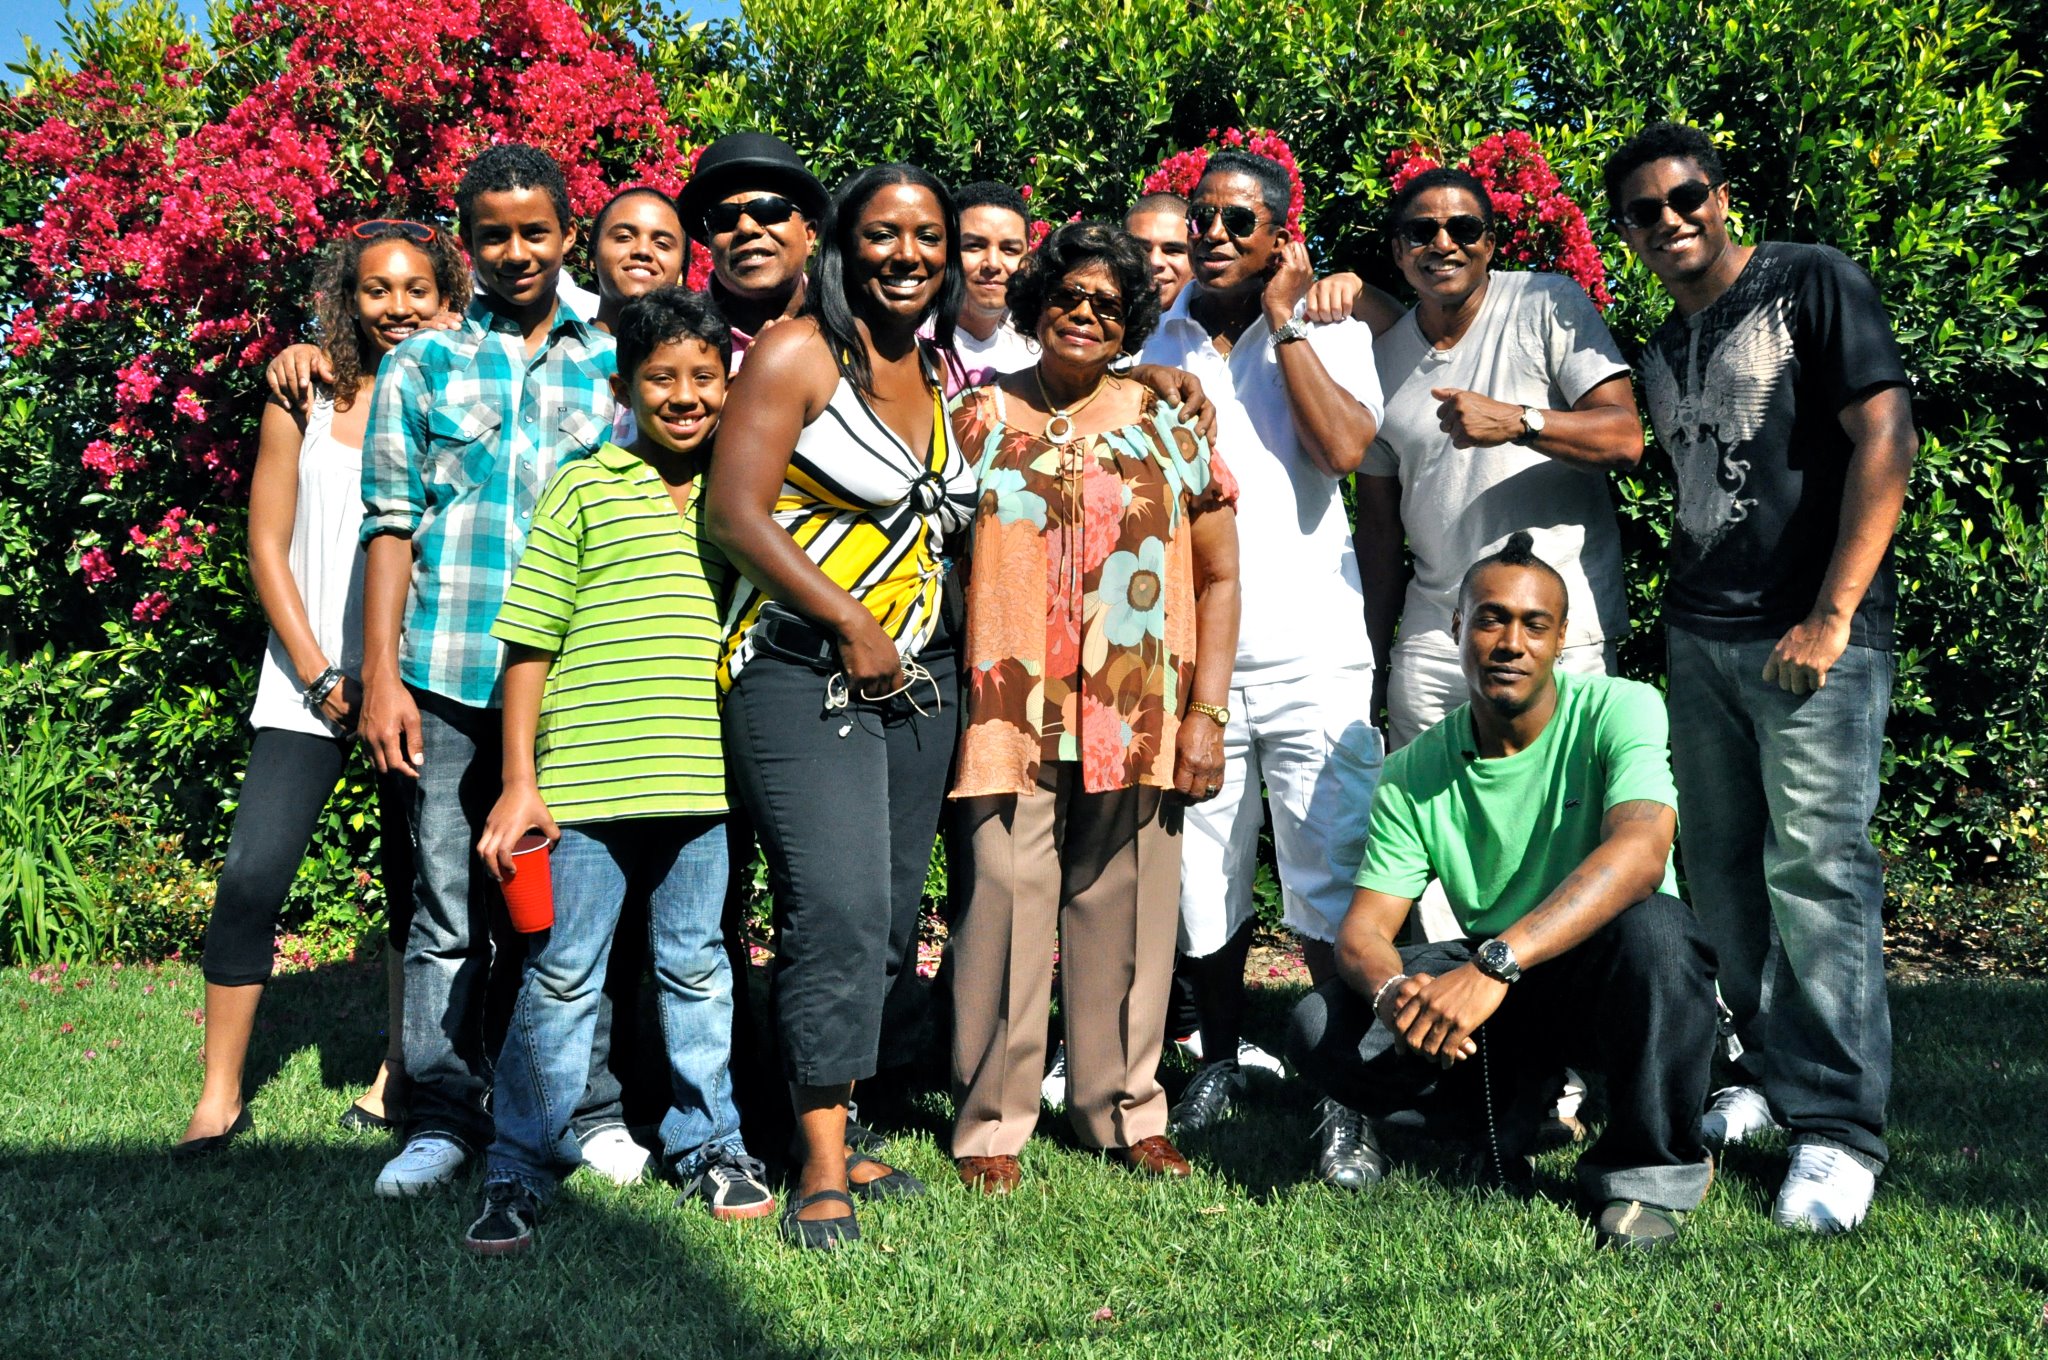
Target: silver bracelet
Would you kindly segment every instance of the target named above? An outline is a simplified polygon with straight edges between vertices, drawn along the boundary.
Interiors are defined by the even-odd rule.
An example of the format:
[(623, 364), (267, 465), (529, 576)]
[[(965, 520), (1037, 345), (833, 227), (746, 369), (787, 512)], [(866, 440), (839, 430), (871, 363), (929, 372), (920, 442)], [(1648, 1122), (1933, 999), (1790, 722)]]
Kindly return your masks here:
[(317, 709), (341, 682), (344, 676), (337, 667), (330, 665), (305, 689), (304, 700), (307, 709)]
[(1407, 980), (1409, 975), (1405, 973), (1397, 973), (1382, 984), (1375, 994), (1372, 1003), (1372, 1007), (1377, 1016), (1379, 1006), (1387, 992), (1401, 982)]

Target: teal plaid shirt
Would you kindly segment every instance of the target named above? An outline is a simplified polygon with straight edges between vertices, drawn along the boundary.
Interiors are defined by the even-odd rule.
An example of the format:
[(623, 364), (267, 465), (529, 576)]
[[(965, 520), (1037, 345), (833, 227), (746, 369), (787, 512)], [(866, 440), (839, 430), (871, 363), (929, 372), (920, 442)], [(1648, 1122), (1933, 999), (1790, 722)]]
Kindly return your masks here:
[(364, 443), (362, 541), (386, 532), (411, 536), (413, 569), (399, 654), (401, 678), (414, 687), (474, 706), (498, 705), (505, 646), (490, 634), (524, 545), (538, 497), (559, 464), (593, 453), (607, 438), (614, 404), (608, 381), (615, 368), (614, 342), (561, 304), (545, 342), (529, 359), (518, 327), (479, 300), (472, 303), (460, 328), (415, 334), (384, 359), (375, 384)]

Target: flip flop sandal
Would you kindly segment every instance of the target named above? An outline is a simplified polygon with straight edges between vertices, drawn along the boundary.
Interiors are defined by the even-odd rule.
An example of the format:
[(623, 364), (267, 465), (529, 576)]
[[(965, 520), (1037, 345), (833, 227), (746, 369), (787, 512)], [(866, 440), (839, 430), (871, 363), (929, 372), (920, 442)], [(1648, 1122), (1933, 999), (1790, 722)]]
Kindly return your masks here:
[(892, 1167), (888, 1174), (863, 1182), (853, 1180), (852, 1175), (857, 1167), (868, 1164), (883, 1165), (865, 1154), (855, 1151), (849, 1151), (846, 1162), (851, 1190), (856, 1196), (868, 1201), (925, 1196), (929, 1192), (925, 1184), (905, 1170)]
[[(778, 1224), (778, 1233), (787, 1244), (804, 1249), (831, 1249), (857, 1242), (860, 1232), (853, 1201), (845, 1192), (829, 1189), (807, 1196), (793, 1196), (787, 1202)], [(797, 1214), (806, 1207), (825, 1201), (836, 1201), (845, 1205), (848, 1212), (835, 1218), (811, 1220), (798, 1219)]]

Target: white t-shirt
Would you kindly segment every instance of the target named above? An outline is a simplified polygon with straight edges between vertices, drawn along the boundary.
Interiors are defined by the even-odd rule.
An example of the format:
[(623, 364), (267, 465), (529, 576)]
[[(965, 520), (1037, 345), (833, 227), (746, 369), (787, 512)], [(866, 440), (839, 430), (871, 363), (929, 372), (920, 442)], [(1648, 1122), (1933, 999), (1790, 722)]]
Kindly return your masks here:
[[(1301, 445), (1267, 322), (1260, 316), (1224, 355), (1188, 312), (1199, 286), (1184, 287), (1143, 349), (1142, 362), (1182, 368), (1198, 377), (1217, 414), (1217, 451), (1240, 485), (1237, 513), (1241, 610), (1235, 683), (1266, 683), (1373, 661), (1351, 532), (1339, 491), (1341, 480), (1320, 471)], [(1333, 325), (1309, 327), (1308, 343), (1334, 380), (1378, 419), (1383, 405), (1368, 326), (1349, 319)]]
[(970, 387), (984, 385), (1004, 375), (1030, 368), (1037, 362), (1039, 350), (1036, 340), (1017, 331), (1007, 316), (986, 341), (978, 339), (963, 326), (956, 324), (951, 358), (945, 364), (949, 397)]
[(1434, 388), (1461, 388), (1515, 405), (1565, 411), (1594, 387), (1629, 370), (1597, 311), (1575, 280), (1553, 273), (1495, 272), (1471, 329), (1449, 350), (1432, 349), (1412, 310), (1374, 344), (1378, 367), (1387, 384), (1386, 414), (1360, 473), (1400, 479), (1402, 518), (1416, 567), (1404, 601), (1402, 636), (1449, 631), (1459, 583), (1471, 563), (1497, 549), (1516, 531), (1530, 531), (1536, 554), (1562, 574), (1570, 594), (1566, 646), (1622, 637), (1628, 626), (1620, 540), (1604, 472), (1555, 460), (1518, 443), (1458, 450), (1439, 424)]

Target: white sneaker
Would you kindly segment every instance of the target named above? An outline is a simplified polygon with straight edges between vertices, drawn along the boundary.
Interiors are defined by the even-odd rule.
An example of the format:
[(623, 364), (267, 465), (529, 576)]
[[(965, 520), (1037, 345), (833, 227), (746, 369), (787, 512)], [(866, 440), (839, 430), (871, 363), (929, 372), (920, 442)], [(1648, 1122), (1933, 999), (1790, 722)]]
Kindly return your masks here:
[(636, 1183), (643, 1175), (649, 1162), (649, 1152), (634, 1140), (623, 1125), (612, 1124), (594, 1130), (580, 1142), (582, 1165), (616, 1185), (625, 1186)]
[(1876, 1175), (1844, 1149), (1823, 1143), (1805, 1142), (1793, 1146), (1790, 1164), (1773, 1209), (1773, 1222), (1781, 1228), (1824, 1234), (1843, 1233), (1853, 1228), (1865, 1218), (1874, 1194)]
[(1702, 1141), (1712, 1150), (1739, 1145), (1759, 1135), (1779, 1130), (1762, 1092), (1755, 1086), (1730, 1086), (1715, 1092), (1705, 1113), (1700, 1118), (1699, 1131)]
[(1241, 1039), (1238, 1046), (1238, 1062), (1241, 1069), (1257, 1069), (1267, 1071), (1278, 1077), (1285, 1077), (1285, 1065), (1281, 1058), (1246, 1040)]
[(384, 1198), (400, 1198), (431, 1194), (454, 1180), (467, 1163), (470, 1154), (461, 1144), (446, 1136), (430, 1132), (420, 1134), (411, 1139), (400, 1152), (385, 1164), (374, 1183), (374, 1194)]
[(1561, 1121), (1575, 1119), (1582, 1107), (1586, 1091), (1586, 1086), (1583, 1077), (1573, 1069), (1566, 1068), (1559, 1094), (1549, 1113), (1550, 1118)]
[(1058, 1108), (1065, 1104), (1067, 1089), (1067, 1062), (1065, 1046), (1063, 1042), (1055, 1050), (1051, 1063), (1042, 1083), (1041, 1094), (1043, 1102), (1050, 1107)]
[(1199, 1066), (1203, 1063), (1204, 1053), (1201, 1032), (1197, 1030), (1188, 1036), (1175, 1040), (1175, 1044), (1184, 1058)]

